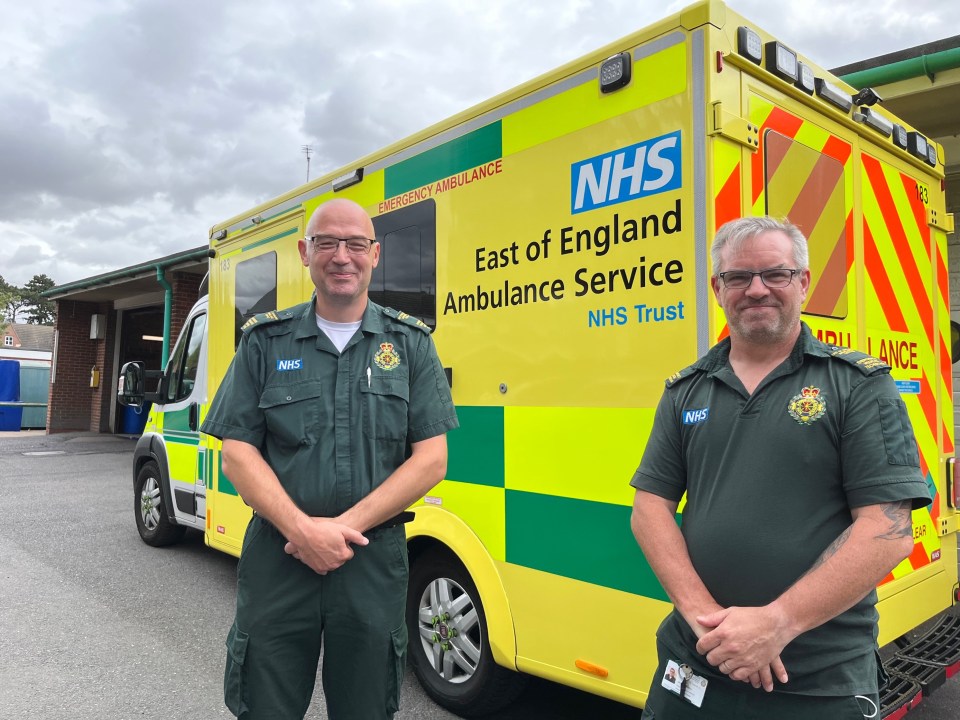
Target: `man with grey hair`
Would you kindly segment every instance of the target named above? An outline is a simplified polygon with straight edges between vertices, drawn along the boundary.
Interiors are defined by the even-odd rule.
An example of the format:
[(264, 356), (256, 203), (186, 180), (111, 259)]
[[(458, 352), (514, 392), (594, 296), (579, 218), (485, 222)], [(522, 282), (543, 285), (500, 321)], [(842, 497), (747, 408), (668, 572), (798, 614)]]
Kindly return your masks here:
[[(880, 667), (877, 654), (876, 585), (913, 550), (911, 511), (930, 502), (908, 416), (886, 363), (850, 349), (828, 346), (815, 339), (799, 315), (811, 281), (806, 240), (797, 227), (765, 216), (734, 219), (719, 229), (712, 247), (712, 290), (726, 317), (730, 335), (698, 361), (668, 379), (640, 466), (630, 482), (636, 489), (631, 525), (640, 546), (675, 607), (657, 631), (659, 666), (648, 696), (643, 718), (760, 719), (879, 717)], [(686, 501), (679, 528), (674, 516), (685, 493)]]

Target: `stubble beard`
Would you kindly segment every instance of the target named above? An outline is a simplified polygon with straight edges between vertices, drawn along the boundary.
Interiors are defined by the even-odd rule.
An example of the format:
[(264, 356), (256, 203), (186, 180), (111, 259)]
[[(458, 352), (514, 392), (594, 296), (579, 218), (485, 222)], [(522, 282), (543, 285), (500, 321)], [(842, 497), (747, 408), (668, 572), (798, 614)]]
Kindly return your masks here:
[(777, 313), (776, 318), (763, 323), (752, 323), (744, 322), (742, 315), (746, 307), (739, 312), (737, 317), (729, 319), (731, 333), (747, 343), (758, 345), (771, 345), (786, 341), (799, 323), (799, 313), (791, 313), (784, 307), (776, 307)]

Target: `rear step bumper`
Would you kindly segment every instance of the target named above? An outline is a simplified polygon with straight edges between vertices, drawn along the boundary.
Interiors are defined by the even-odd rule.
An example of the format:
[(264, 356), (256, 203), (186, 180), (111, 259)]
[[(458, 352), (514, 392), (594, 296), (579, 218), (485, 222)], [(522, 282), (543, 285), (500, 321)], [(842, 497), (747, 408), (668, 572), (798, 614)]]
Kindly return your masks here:
[(938, 623), (922, 636), (901, 649), (893, 656), (884, 662), (884, 667), (891, 680), (881, 693), (881, 717), (887, 720), (898, 720), (920, 704), (924, 697), (928, 697), (947, 680), (960, 672), (960, 616), (949, 614), (943, 616)]

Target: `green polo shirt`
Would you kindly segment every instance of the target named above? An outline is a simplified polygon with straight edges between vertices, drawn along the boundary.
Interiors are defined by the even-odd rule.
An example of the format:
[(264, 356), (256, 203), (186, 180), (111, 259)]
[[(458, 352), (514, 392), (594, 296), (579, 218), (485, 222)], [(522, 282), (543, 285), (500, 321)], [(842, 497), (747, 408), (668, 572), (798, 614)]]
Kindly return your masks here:
[[(749, 395), (729, 364), (730, 339), (721, 342), (696, 363), (670, 379), (657, 409), (653, 429), (632, 486), (677, 502), (687, 493), (680, 526), (694, 567), (718, 603), (724, 606), (761, 606), (774, 600), (811, 568), (826, 548), (852, 523), (851, 508), (910, 499), (916, 509), (932, 502), (920, 470), (918, 451), (906, 410), (885, 363), (861, 353), (820, 343), (805, 324), (791, 355)], [(838, 695), (875, 688), (876, 591), (848, 611), (795, 639), (781, 655), (791, 679), (781, 690), (808, 694)], [(675, 610), (661, 627), (657, 637), (673, 651), (695, 655), (696, 636)], [(711, 677), (723, 677), (704, 662), (699, 669)]]
[(239, 440), (257, 447), (295, 503), (308, 515), (329, 517), (341, 514), (379, 486), (409, 455), (409, 445), (459, 427), (448, 383), (427, 327), (421, 321), (368, 301), (359, 329), (340, 353), (317, 325), (314, 300), (289, 309), (262, 315), (247, 323), (237, 351), (200, 430), (217, 438)]

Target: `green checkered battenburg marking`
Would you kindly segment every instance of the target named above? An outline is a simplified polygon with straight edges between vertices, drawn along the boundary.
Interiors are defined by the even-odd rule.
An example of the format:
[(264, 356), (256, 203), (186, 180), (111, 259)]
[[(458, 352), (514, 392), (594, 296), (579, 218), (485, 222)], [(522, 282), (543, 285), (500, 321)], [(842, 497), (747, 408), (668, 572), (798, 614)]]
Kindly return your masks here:
[(610, 588), (669, 602), (668, 598), (638, 546), (630, 528), (631, 507), (532, 493), (506, 490), (506, 560), (511, 563)]
[(495, 122), (393, 165), (384, 171), (384, 195), (385, 199), (498, 159), (502, 156), (502, 133), (501, 120)]
[[(640, 550), (630, 528), (631, 507), (506, 489), (505, 493), (506, 513), (506, 558), (508, 562), (578, 580), (668, 602), (668, 598)], [(457, 406), (460, 428), (447, 434), (449, 462), (447, 476), (449, 480), (505, 488), (504, 435), (504, 416), (502, 407)]]
[(217, 451), (218, 479), (218, 491), (224, 494), (238, 496), (239, 494), (227, 477), (223, 472), (222, 465), (222, 453)]
[(448, 452), (448, 463), (447, 478), (454, 481), (504, 488), (504, 416), (502, 407), (458, 406), (457, 413), (460, 424), (460, 428), (447, 434)]

